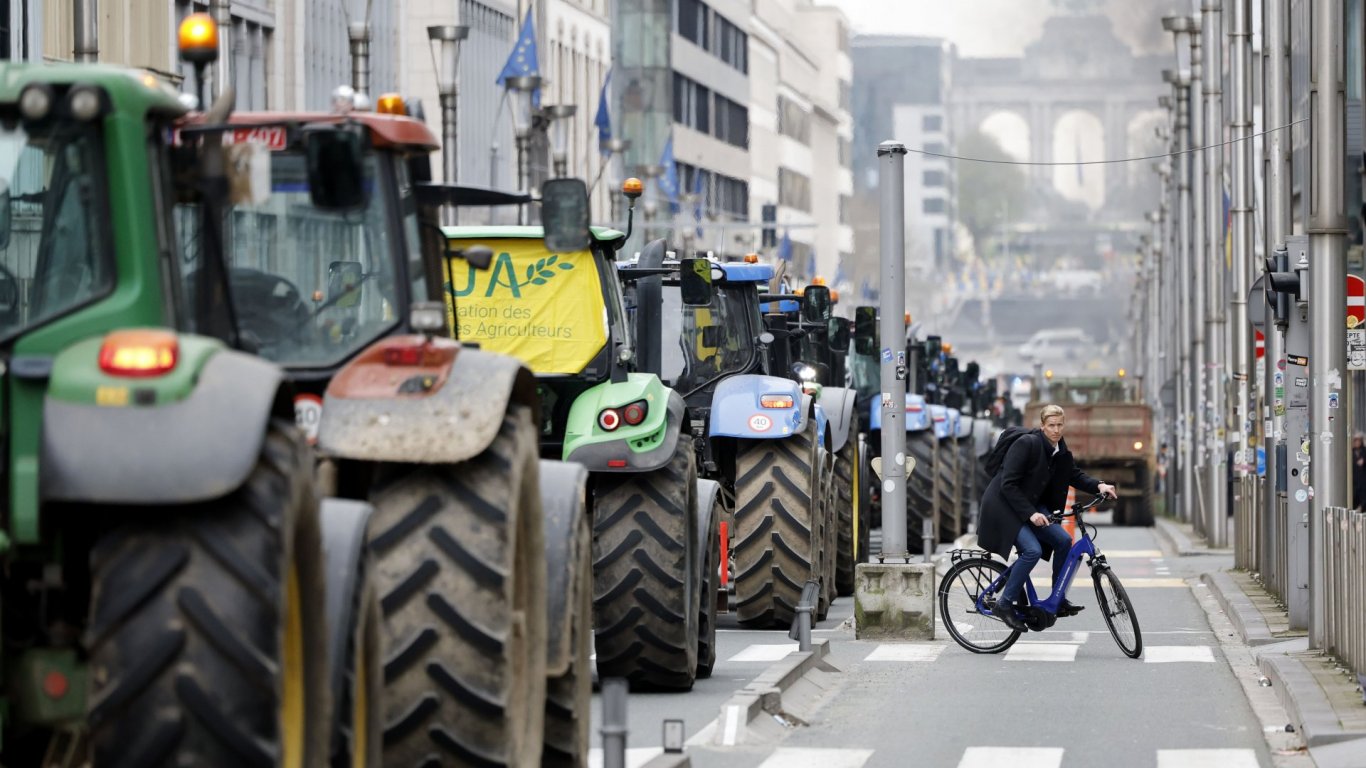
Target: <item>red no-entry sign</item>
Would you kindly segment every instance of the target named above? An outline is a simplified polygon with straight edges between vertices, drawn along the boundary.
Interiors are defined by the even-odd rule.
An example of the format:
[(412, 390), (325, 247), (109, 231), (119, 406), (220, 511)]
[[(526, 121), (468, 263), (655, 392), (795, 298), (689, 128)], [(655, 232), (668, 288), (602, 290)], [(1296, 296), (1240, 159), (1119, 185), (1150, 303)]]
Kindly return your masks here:
[(1265, 354), (1265, 335), (1260, 331), (1255, 331), (1255, 355), (1256, 359), (1262, 359)]
[(1366, 322), (1366, 281), (1361, 277), (1349, 274), (1346, 278), (1346, 302), (1347, 314), (1346, 323), (1348, 328), (1354, 328)]

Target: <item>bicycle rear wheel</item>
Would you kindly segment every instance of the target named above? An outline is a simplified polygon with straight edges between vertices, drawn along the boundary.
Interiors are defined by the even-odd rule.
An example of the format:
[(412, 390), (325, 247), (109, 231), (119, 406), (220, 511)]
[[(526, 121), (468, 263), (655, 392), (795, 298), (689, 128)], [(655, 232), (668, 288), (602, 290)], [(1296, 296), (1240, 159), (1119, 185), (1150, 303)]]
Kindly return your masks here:
[[(942, 620), (950, 635), (960, 646), (974, 653), (999, 653), (1013, 645), (1021, 633), (1008, 627), (998, 619), (979, 610), (982, 596), (1006, 570), (1006, 566), (994, 560), (983, 558), (973, 558), (960, 561), (947, 572), (939, 587), (939, 604)], [(988, 593), (988, 600), (994, 599)]]
[(1123, 653), (1130, 658), (1138, 658), (1142, 652), (1142, 640), (1140, 627), (1132, 604), (1118, 577), (1108, 568), (1098, 568), (1093, 573), (1094, 586), (1099, 606), (1110, 632)]

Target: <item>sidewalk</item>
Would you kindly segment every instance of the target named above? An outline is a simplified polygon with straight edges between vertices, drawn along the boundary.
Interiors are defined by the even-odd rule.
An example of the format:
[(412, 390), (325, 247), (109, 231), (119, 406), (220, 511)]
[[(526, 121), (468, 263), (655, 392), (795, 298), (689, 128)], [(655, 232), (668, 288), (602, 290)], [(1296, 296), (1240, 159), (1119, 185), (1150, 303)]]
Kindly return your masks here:
[[(1256, 663), (1285, 708), (1318, 768), (1366, 768), (1366, 709), (1361, 688), (1335, 661), (1318, 651), (1309, 651), (1306, 631), (1290, 628), (1286, 609), (1249, 572), (1221, 568), (1204, 573), (1200, 576), (1256, 659)], [(1158, 517), (1155, 532), (1180, 556), (1231, 553), (1227, 550), (1210, 550), (1189, 525)]]

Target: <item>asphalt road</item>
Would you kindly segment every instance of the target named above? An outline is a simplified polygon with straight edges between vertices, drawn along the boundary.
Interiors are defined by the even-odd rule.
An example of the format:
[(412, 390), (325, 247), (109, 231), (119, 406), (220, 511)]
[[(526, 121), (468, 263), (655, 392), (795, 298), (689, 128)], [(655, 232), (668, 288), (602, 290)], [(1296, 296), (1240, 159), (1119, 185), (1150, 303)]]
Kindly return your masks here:
[[(662, 721), (667, 718), (683, 718), (693, 767), (838, 768), (925, 766), (1001, 768), (1242, 768), (1308, 765), (1303, 755), (1280, 749), (1288, 740), (1272, 692), (1257, 685), (1255, 667), (1242, 663), (1244, 651), (1218, 614), (1211, 619), (1202, 603), (1213, 604), (1194, 576), (1225, 564), (1212, 557), (1178, 558), (1163, 554), (1153, 529), (1111, 528), (1101, 514), (1097, 544), (1128, 589), (1143, 630), (1144, 656), (1131, 661), (1119, 651), (1098, 613), (1088, 573), (1079, 574), (1069, 598), (1088, 609), (1078, 616), (1060, 620), (1050, 631), (1026, 634), (1009, 652), (992, 656), (972, 654), (960, 648), (940, 629), (934, 642), (886, 645), (856, 640), (849, 621), (853, 599), (839, 599), (815, 634), (832, 640), (830, 660), (843, 672), (843, 681), (829, 696), (809, 726), (793, 728), (780, 743), (724, 749), (710, 746), (710, 731), (723, 701), (795, 645), (783, 633), (741, 631), (726, 617), (720, 625), (718, 661), (714, 675), (687, 694), (632, 694), (629, 707), (628, 765), (639, 765), (660, 752)], [(601, 726), (595, 695), (594, 746)], [(1047, 580), (1046, 564), (1035, 573)]]

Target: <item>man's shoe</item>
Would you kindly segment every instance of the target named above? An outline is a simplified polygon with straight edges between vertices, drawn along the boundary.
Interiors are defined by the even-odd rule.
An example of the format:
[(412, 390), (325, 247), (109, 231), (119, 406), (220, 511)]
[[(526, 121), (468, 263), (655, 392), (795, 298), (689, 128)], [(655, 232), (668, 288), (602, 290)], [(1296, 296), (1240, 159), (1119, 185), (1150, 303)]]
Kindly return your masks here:
[(1013, 630), (1020, 632), (1024, 632), (1028, 631), (1027, 625), (1020, 619), (1017, 616), (1014, 606), (999, 600), (993, 611), (993, 615), (1004, 623)]
[(1075, 605), (1064, 599), (1060, 605), (1056, 615), (1061, 618), (1073, 616), (1078, 614), (1085, 609), (1085, 606)]

